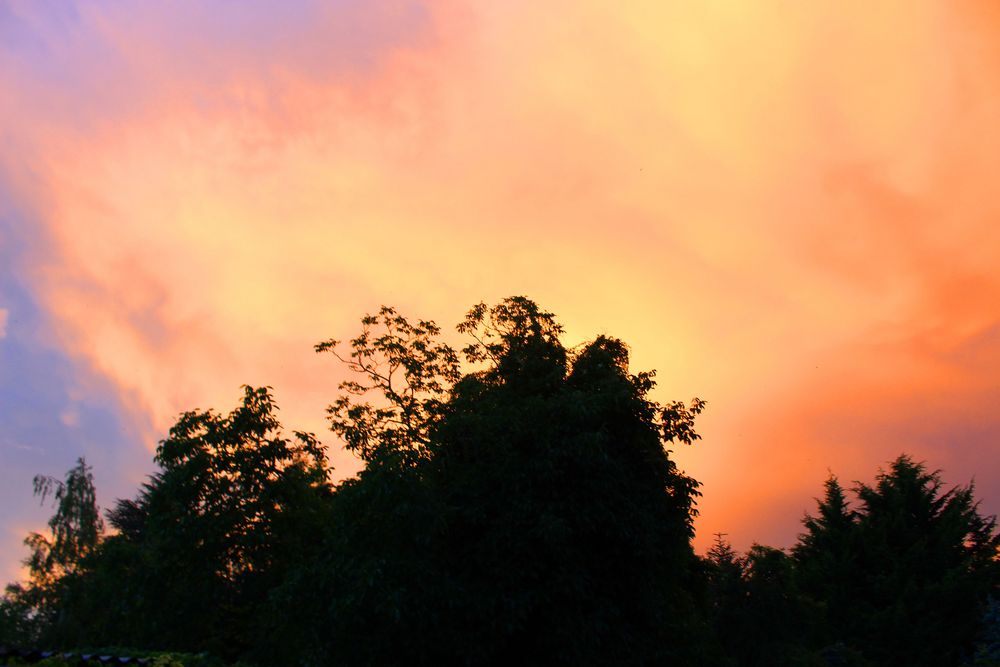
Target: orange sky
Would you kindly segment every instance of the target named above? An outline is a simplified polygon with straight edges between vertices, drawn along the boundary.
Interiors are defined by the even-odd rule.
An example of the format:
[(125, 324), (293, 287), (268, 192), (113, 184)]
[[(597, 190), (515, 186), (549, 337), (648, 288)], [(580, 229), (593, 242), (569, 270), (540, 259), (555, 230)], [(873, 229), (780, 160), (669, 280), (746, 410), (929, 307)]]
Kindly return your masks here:
[[(707, 398), (702, 444), (677, 454), (682, 466), (705, 484), (697, 547), (722, 530), (742, 549), (755, 540), (787, 547), (830, 468), (847, 480), (871, 478), (877, 466), (905, 450), (943, 470), (947, 481), (977, 480), (988, 512), (1000, 511), (1000, 194), (1000, 14), (991, 2), (669, 2), (427, 3), (382, 0), (319, 6), (249, 4), (241, 16), (230, 5), (154, 8), (150, 2), (76, 6), (69, 18), (26, 1), (9, 3), (0, 25), (18, 39), (0, 53), (0, 176), (30, 223), (21, 276), (45, 314), (44, 342), (72, 359), (81, 376), (105, 381), (148, 450), (184, 408), (234, 406), (241, 383), (274, 385), (287, 425), (320, 431), (341, 372), (311, 350), (320, 339), (350, 337), (361, 314), (385, 303), (450, 326), (475, 302), (524, 293), (562, 318), (572, 344), (605, 332), (630, 343), (636, 369), (659, 369), (658, 399)], [(338, 450), (332, 459), (342, 475), (358, 467)], [(71, 466), (54, 461), (52, 475)]]

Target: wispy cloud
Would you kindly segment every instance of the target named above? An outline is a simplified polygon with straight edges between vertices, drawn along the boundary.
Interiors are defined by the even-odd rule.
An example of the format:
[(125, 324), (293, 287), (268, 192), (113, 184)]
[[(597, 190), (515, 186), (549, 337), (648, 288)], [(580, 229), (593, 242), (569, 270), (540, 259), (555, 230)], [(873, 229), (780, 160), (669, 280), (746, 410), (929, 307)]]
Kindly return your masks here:
[(0, 308), (0, 339), (6, 338), (7, 332), (7, 327), (9, 316), (9, 311), (4, 308)]

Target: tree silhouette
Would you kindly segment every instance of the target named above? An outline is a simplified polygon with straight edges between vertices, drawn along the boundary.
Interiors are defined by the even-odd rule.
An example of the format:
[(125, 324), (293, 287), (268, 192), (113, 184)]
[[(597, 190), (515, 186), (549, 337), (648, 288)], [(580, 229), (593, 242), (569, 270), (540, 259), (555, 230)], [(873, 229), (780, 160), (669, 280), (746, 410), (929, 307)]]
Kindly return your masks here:
[(283, 435), (269, 389), (245, 387), (240, 405), (227, 415), (206, 411), (188, 411), (181, 416), (157, 449), (155, 460), (160, 467), (133, 500), (120, 500), (107, 516), (117, 532), (81, 561), (80, 571), (63, 575), (58, 604), (61, 613), (47, 624), (43, 638), (53, 646), (121, 645), (155, 649), (207, 651), (230, 658), (253, 653), (267, 656), (267, 630), (274, 626), (267, 603), (271, 590), (282, 580), (317, 526), (322, 494), (328, 492), (325, 452), (313, 435), (296, 432), (291, 439)]
[(803, 584), (811, 595), (827, 604), (833, 637), (857, 648), (876, 664), (957, 665), (970, 656), (988, 592), (998, 584), (998, 549), (1000, 542), (994, 518), (980, 516), (971, 485), (944, 490), (940, 475), (903, 454), (877, 475), (875, 485), (859, 483), (855, 488), (858, 509), (851, 511), (836, 480), (829, 480), (818, 517), (808, 517), (795, 554)]
[(818, 503), (817, 516), (806, 516), (803, 521), (806, 529), (792, 550), (798, 566), (797, 577), (800, 584), (813, 598), (822, 602), (828, 627), (834, 629), (835, 636), (828, 637), (829, 642), (845, 639), (839, 629), (852, 627), (856, 621), (857, 556), (859, 545), (855, 543), (861, 536), (856, 529), (857, 513), (851, 509), (843, 488), (835, 476), (831, 475), (824, 483), (824, 496)]
[[(363, 320), (363, 332), (342, 357), (361, 379), (344, 385), (352, 395), (381, 391), (362, 406), (341, 399), (331, 407), (333, 428), (366, 453), (367, 469), (338, 487), (333, 503), (336, 519), (326, 537), (323, 560), (312, 569), (311, 590), (287, 597), (312, 600), (314, 614), (327, 613), (329, 633), (310, 650), (331, 664), (506, 664), (529, 661), (550, 664), (606, 664), (610, 662), (691, 661), (704, 630), (688, 588), (694, 557), (689, 543), (698, 484), (678, 470), (665, 449), (674, 440), (690, 443), (698, 437), (691, 424), (704, 403), (659, 405), (647, 398), (653, 375), (629, 373), (627, 346), (604, 336), (577, 350), (567, 350), (558, 339), (562, 330), (552, 315), (524, 297), (512, 297), (491, 308), (480, 303), (457, 328), (473, 340), (462, 352), (475, 370), (459, 377), (454, 352), (435, 338), (438, 328), (428, 321), (412, 325), (390, 308)], [(392, 368), (400, 370), (401, 384), (390, 383)]]
[[(403, 463), (412, 464), (424, 454), (429, 441), (429, 430), (439, 417), (447, 391), (460, 376), (457, 353), (451, 347), (436, 340), (441, 331), (434, 322), (421, 320), (413, 324), (390, 307), (383, 306), (377, 315), (367, 315), (362, 320), (362, 333), (350, 341), (351, 349), (347, 357), (341, 356), (337, 349), (340, 341), (333, 339), (315, 345), (316, 352), (330, 352), (355, 373), (354, 379), (342, 382), (339, 387), (342, 393), (328, 409), (332, 430), (344, 440), (346, 447), (368, 463), (376, 459), (401, 458)], [(374, 404), (370, 394), (376, 395)]]
[(133, 498), (119, 500), (105, 516), (115, 532), (104, 536), (89, 466), (81, 459), (62, 481), (38, 476), (35, 493), (56, 500), (50, 535), (29, 535), (28, 582), (10, 586), (0, 602), (0, 643), (39, 642), (52, 649), (101, 645), (195, 651), (267, 665), (604, 665), (608, 664), (741, 667), (989, 666), (996, 664), (1000, 542), (994, 518), (981, 516), (971, 486), (945, 489), (939, 474), (903, 455), (849, 494), (832, 474), (792, 551), (755, 544), (742, 556), (720, 535), (703, 559), (691, 547), (700, 484), (677, 467), (670, 448), (697, 442), (696, 420), (705, 402), (653, 401), (654, 373), (632, 371), (628, 345), (607, 335), (568, 349), (555, 316), (523, 296), (474, 306), (456, 329), (470, 342), (458, 353), (431, 320), (409, 320), (390, 307), (362, 319), (360, 334), (345, 344), (330, 339), (315, 346), (353, 371), (328, 409), (331, 428), (364, 463), (359, 474), (331, 486), (324, 447), (311, 433), (284, 434), (270, 388), (244, 387), (240, 403), (229, 413), (195, 410), (182, 413), (155, 453), (157, 468)]
[(0, 637), (8, 635), (8, 641), (37, 639), (59, 614), (64, 594), (65, 582), (79, 571), (88, 556), (97, 549), (103, 533), (103, 526), (96, 500), (92, 469), (81, 456), (73, 468), (68, 471), (64, 481), (38, 474), (33, 480), (34, 492), (44, 503), (51, 496), (57, 509), (48, 522), (51, 538), (33, 531), (24, 541), (31, 551), (24, 563), (28, 571), (28, 581), (24, 584), (15, 583), (7, 586), (4, 598), (0, 605), (0, 619), (5, 627), (0, 633)]

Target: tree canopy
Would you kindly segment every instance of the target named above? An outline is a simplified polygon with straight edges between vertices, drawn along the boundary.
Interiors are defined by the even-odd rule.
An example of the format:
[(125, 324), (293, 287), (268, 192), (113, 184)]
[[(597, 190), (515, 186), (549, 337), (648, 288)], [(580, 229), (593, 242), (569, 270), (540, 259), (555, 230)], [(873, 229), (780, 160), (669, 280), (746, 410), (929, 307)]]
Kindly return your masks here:
[[(476, 305), (457, 329), (473, 339), (461, 353), (476, 370), (460, 375), (456, 351), (433, 338), (439, 330), (428, 321), (412, 325), (390, 308), (364, 320), (364, 333), (341, 355), (332, 341), (317, 348), (337, 352), (362, 378), (342, 384), (347, 393), (329, 408), (333, 427), (369, 464), (359, 478), (340, 485), (333, 503), (340, 518), (325, 553), (339, 565), (319, 574), (335, 613), (328, 641), (317, 650), (332, 663), (379, 664), (405, 660), (412, 664), (505, 664), (531, 656), (551, 664), (601, 664), (628, 654), (640, 662), (690, 653), (699, 618), (684, 577), (696, 560), (689, 544), (698, 483), (678, 471), (665, 448), (672, 440), (694, 441), (693, 419), (704, 403), (660, 405), (648, 399), (652, 374), (629, 374), (627, 347), (615, 339), (601, 337), (575, 351), (564, 348), (554, 316), (520, 296), (491, 307)], [(337, 595), (364, 580), (363, 595)]]
[(874, 485), (859, 483), (854, 487), (856, 506), (851, 508), (836, 478), (829, 479), (817, 516), (805, 518), (805, 530), (794, 550), (802, 582), (808, 593), (825, 602), (832, 637), (856, 647), (877, 664), (948, 665), (967, 659), (977, 636), (987, 597), (1000, 583), (999, 537), (994, 518), (980, 515), (972, 485), (945, 489), (939, 473), (903, 454), (877, 475)]
[(1000, 598), (1000, 538), (993, 518), (981, 515), (971, 486), (946, 489), (939, 474), (903, 454), (869, 484), (857, 483), (848, 493), (833, 476), (790, 551), (757, 544), (741, 555), (720, 535), (704, 558), (691, 547), (700, 484), (677, 466), (670, 449), (699, 441), (695, 423), (706, 402), (653, 400), (655, 374), (632, 370), (626, 343), (605, 334), (569, 349), (555, 316), (523, 296), (492, 305), (476, 304), (456, 328), (468, 344), (453, 348), (434, 321), (408, 319), (389, 306), (363, 318), (358, 337), (317, 343), (316, 352), (332, 355), (351, 373), (327, 409), (331, 429), (364, 464), (358, 474), (331, 485), (325, 448), (313, 434), (283, 430), (271, 389), (247, 387), (230, 413), (196, 410), (183, 412), (155, 452), (156, 469), (133, 498), (118, 500), (105, 516), (113, 532), (105, 534), (89, 468), (82, 458), (63, 480), (36, 477), (35, 493), (56, 502), (49, 535), (29, 535), (28, 581), (10, 586), (0, 602), (0, 641), (63, 649), (102, 646), (195, 652), (262, 665), (491, 665), (852, 666), (997, 664), (997, 603)]
[(50, 537), (33, 531), (23, 540), (31, 553), (23, 562), (28, 572), (28, 582), (24, 584), (14, 583), (7, 586), (5, 595), (0, 605), (0, 643), (20, 638), (37, 639), (45, 629), (56, 622), (64, 599), (65, 583), (79, 571), (85, 559), (96, 550), (103, 530), (103, 523), (97, 503), (92, 470), (83, 457), (66, 474), (65, 481), (42, 475), (36, 476), (33, 481), (34, 493), (44, 503), (51, 496), (55, 505), (55, 512), (48, 522)]

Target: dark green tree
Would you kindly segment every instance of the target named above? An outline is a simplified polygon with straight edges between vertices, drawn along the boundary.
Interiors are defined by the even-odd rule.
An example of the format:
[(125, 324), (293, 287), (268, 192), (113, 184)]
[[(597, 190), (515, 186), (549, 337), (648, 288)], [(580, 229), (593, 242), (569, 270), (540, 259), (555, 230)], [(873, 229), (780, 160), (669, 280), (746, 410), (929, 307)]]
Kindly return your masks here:
[(794, 563), (783, 550), (756, 544), (743, 556), (739, 556), (727, 541), (718, 535), (715, 543), (706, 555), (707, 577), (714, 629), (719, 642), (724, 648), (729, 665), (744, 667), (792, 667), (825, 666), (826, 662), (817, 650), (819, 646), (818, 632), (820, 616), (816, 605), (801, 594), (796, 584)]
[(743, 617), (740, 625), (743, 634), (742, 649), (739, 664), (746, 667), (757, 666), (819, 667), (826, 664), (818, 650), (822, 646), (821, 615), (817, 604), (802, 594), (796, 581), (794, 563), (783, 549), (754, 544), (743, 559), (746, 598)]
[(271, 592), (279, 585), (323, 522), (323, 495), (329, 495), (324, 447), (311, 434), (296, 432), (291, 438), (284, 436), (269, 389), (245, 387), (241, 404), (226, 416), (209, 410), (184, 412), (157, 449), (155, 460), (160, 467), (134, 500), (120, 500), (107, 517), (118, 531), (84, 562), (85, 571), (70, 579), (62, 606), (64, 614), (52, 630), (60, 645), (121, 645), (153, 649), (207, 651), (230, 658), (251, 654), (268, 657), (275, 620), (268, 606)]
[(722, 533), (717, 533), (712, 547), (708, 550), (703, 563), (706, 586), (706, 604), (711, 625), (719, 643), (722, 647), (726, 662), (717, 664), (737, 665), (743, 649), (743, 633), (740, 629), (745, 615), (747, 593), (746, 584), (743, 577), (743, 560)]
[(824, 484), (824, 497), (817, 500), (818, 510), (815, 516), (807, 515), (803, 520), (805, 528), (792, 552), (797, 564), (797, 581), (814, 600), (821, 601), (825, 620), (824, 626), (834, 633), (825, 639), (831, 644), (845, 639), (840, 629), (854, 626), (856, 618), (856, 558), (859, 547), (855, 542), (860, 537), (855, 525), (860, 516), (850, 507), (845, 491), (836, 477), (831, 474)]
[(55, 512), (48, 522), (50, 537), (33, 531), (24, 541), (31, 551), (24, 563), (28, 570), (28, 582), (8, 585), (0, 607), (0, 634), (8, 637), (7, 641), (29, 642), (44, 637), (63, 607), (66, 580), (76, 575), (89, 555), (97, 549), (103, 534), (103, 524), (98, 507), (91, 466), (81, 457), (62, 481), (42, 474), (35, 477), (33, 483), (35, 495), (40, 497), (42, 504), (51, 496), (55, 505)]
[(940, 474), (904, 455), (891, 462), (889, 469), (879, 472), (874, 485), (860, 483), (854, 488), (858, 507), (851, 512), (836, 480), (828, 481), (826, 498), (820, 503), (820, 516), (806, 518), (806, 529), (794, 552), (806, 592), (828, 606), (828, 621), (833, 638), (861, 651), (869, 659), (878, 665), (958, 665), (970, 657), (988, 593), (1000, 583), (998, 576), (1000, 540), (994, 518), (980, 515), (972, 486), (944, 489)]
[(422, 320), (412, 324), (391, 307), (383, 306), (377, 315), (367, 315), (362, 320), (362, 333), (350, 342), (350, 352), (344, 358), (337, 349), (340, 341), (333, 339), (315, 345), (316, 352), (330, 352), (355, 373), (353, 378), (339, 384), (341, 394), (327, 410), (332, 430), (343, 439), (346, 447), (367, 463), (376, 462), (381, 465), (391, 461), (401, 465), (413, 465), (427, 456), (431, 429), (441, 418), (448, 391), (460, 376), (458, 356), (453, 348), (437, 340), (441, 330), (434, 322)]
[(81, 456), (74, 468), (68, 471), (64, 482), (49, 476), (38, 475), (34, 479), (34, 491), (43, 504), (51, 494), (57, 510), (48, 522), (51, 533), (51, 539), (37, 533), (31, 533), (25, 541), (33, 552), (26, 562), (33, 582), (45, 583), (66, 574), (75, 572), (83, 559), (97, 547), (103, 532), (103, 524), (97, 504), (92, 470)]
[(346, 386), (350, 396), (331, 405), (332, 426), (368, 463), (359, 477), (340, 485), (333, 502), (339, 521), (327, 534), (326, 568), (314, 568), (324, 594), (311, 597), (330, 620), (329, 633), (311, 653), (332, 664), (505, 664), (524, 662), (551, 664), (697, 664), (705, 629), (689, 589), (695, 559), (690, 546), (697, 483), (677, 469), (666, 447), (698, 439), (692, 423), (704, 403), (659, 405), (648, 398), (653, 374), (629, 372), (627, 346), (604, 336), (574, 351), (563, 347), (555, 318), (521, 296), (492, 307), (475, 306), (458, 329), (474, 341), (463, 352), (477, 370), (459, 376), (455, 351), (435, 339), (437, 328), (426, 321), (413, 327), (389, 308), (363, 321), (364, 330), (344, 358), (362, 379)]

